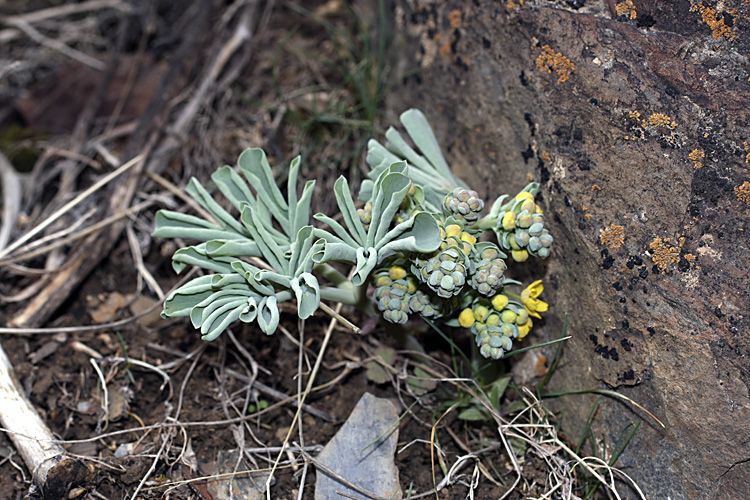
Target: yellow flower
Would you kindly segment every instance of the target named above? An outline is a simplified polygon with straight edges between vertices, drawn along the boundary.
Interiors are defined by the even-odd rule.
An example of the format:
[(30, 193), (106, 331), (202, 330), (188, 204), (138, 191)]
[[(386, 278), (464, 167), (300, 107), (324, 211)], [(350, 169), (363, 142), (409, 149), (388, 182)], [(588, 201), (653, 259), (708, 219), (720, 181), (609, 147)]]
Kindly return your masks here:
[(470, 328), (475, 322), (475, 318), (474, 313), (471, 308), (464, 308), (461, 312), (458, 318), (459, 323), (462, 327), (466, 328)]
[(529, 332), (533, 325), (532, 321), (530, 318), (527, 322), (522, 325), (518, 326), (519, 331), (518, 340), (522, 340)]
[(527, 287), (521, 294), (521, 300), (525, 308), (531, 316), (541, 319), (539, 312), (544, 312), (548, 310), (548, 304), (536, 298), (542, 293), (544, 288), (542, 284), (542, 280), (537, 280)]

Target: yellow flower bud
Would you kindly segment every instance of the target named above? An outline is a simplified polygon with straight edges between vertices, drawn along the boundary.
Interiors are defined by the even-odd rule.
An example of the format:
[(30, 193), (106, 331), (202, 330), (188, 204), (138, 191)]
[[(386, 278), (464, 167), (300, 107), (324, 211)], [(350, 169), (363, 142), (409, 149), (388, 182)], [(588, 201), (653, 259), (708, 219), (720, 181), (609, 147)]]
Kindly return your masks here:
[(502, 322), (511, 324), (515, 322), (517, 317), (517, 314), (513, 311), (509, 309), (502, 312), (501, 317)]
[(407, 274), (405, 269), (403, 267), (399, 266), (393, 266), (388, 270), (389, 277), (393, 280), (401, 279), (405, 278)]
[(456, 224), (451, 224), (447, 226), (446, 227), (446, 237), (459, 236), (461, 233), (461, 226), (460, 226)]
[(460, 325), (465, 328), (471, 328), (474, 324), (476, 320), (474, 312), (471, 308), (465, 308), (460, 312), (458, 319)]
[(513, 230), (515, 227), (515, 214), (509, 211), (504, 214), (502, 221), (502, 226), (504, 230), (509, 231)]
[(515, 201), (518, 201), (524, 199), (528, 199), (533, 200), (534, 196), (529, 192), (523, 191), (519, 193), (515, 196)]
[(489, 326), (498, 326), (500, 323), (500, 315), (496, 313), (492, 313), (487, 317), (486, 324)]
[(525, 210), (529, 212), (530, 213), (535, 213), (536, 209), (536, 205), (533, 200), (534, 199), (527, 199), (522, 203), (521, 207), (521, 211)]
[(520, 326), (521, 325), (525, 324), (529, 319), (529, 315), (528, 311), (524, 309), (519, 312), (516, 319), (516, 324)]
[(489, 310), (486, 306), (480, 305), (478, 305), (473, 308), (473, 313), (476, 320), (477, 321), (484, 321), (484, 318), (488, 315), (490, 311)]
[(407, 278), (408, 289), (408, 293), (410, 294), (414, 294), (416, 292), (417, 288), (417, 284), (415, 280), (411, 277), (408, 277), (410, 278)]
[[(529, 255), (527, 251), (525, 250), (517, 250), (513, 249), (511, 253), (514, 260), (514, 261), (519, 262), (523, 262), (527, 260)], [(511, 238), (511, 242), (514, 241)]]
[(497, 311), (501, 311), (508, 305), (509, 301), (508, 297), (502, 294), (498, 294), (492, 297), (491, 301), (493, 308)]

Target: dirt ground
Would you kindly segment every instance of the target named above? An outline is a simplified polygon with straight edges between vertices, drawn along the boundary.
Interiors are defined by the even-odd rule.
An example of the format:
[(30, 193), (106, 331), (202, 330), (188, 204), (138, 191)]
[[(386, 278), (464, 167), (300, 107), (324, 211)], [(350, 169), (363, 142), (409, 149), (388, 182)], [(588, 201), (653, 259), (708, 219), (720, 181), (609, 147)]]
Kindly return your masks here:
[[(300, 153), (303, 158), (302, 176), (317, 179), (321, 194), (343, 173), (356, 185), (365, 168), (361, 155), (366, 140), (395, 122), (384, 110), (384, 98), (412, 71), (395, 64), (400, 40), (385, 30), (380, 46), (377, 27), (366, 20), (378, 18), (378, 2), (355, 5), (334, 0), (298, 5), (270, 2), (104, 2), (71, 12), (64, 9), (82, 3), (33, 1), (3, 5), (7, 39), (0, 51), (5, 68), (0, 70), (0, 147), (24, 180), (23, 197), (11, 243), (48, 219), (73, 198), (122, 163), (142, 153), (150, 159), (143, 168), (131, 170), (66, 213), (37, 236), (53, 247), (30, 257), (33, 246), (21, 245), (0, 263), (0, 325), (7, 326), (0, 338), (26, 393), (68, 453), (83, 460), (90, 472), (84, 487), (72, 490), (68, 498), (152, 498), (219, 499), (209, 488), (221, 451), (247, 448), (245, 468), (262, 469), (272, 466), (295, 415), (295, 402), (307, 382), (332, 319), (321, 311), (301, 325), (291, 309), (283, 313), (280, 331), (268, 338), (254, 325), (237, 324), (213, 343), (203, 342), (187, 320), (161, 320), (159, 298), (180, 281), (169, 263), (177, 244), (150, 237), (158, 208), (189, 210), (186, 201), (168, 187), (183, 188), (191, 175), (205, 180), (216, 167), (232, 163), (245, 147), (264, 147), (273, 165), (283, 165)], [(397, 463), (404, 493), (429, 494), (461, 456), (476, 453), (479, 498), (500, 498), (518, 475), (499, 438), (496, 424), (458, 419), (449, 406), (461, 396), (456, 383), (442, 382), (426, 397), (417, 397), (404, 381), (416, 362), (405, 352), (398, 352), (390, 382), (378, 385), (367, 378), (367, 363), (380, 346), (400, 348), (384, 327), (345, 308), (341, 314), (365, 330), (360, 336), (337, 324), (299, 423), (290, 440), (309, 447), (313, 454), (332, 437), (365, 391), (393, 401), (402, 415)], [(315, 473), (298, 454), (285, 453), (274, 475), (273, 498), (290, 499), (313, 497)], [(20, 499), (27, 493), (31, 476), (7, 435), (0, 432), (0, 499)], [(558, 448), (550, 447), (548, 456), (517, 452), (525, 476), (508, 499), (535, 495), (551, 485), (547, 468)], [(446, 343), (416, 323), (410, 326), (444, 378), (450, 378), (455, 359)], [(442, 499), (466, 498), (475, 461), (439, 493)], [(65, 241), (70, 233), (120, 214), (90, 235)], [(313, 210), (331, 211), (332, 196), (317, 196)], [(506, 407), (519, 397), (510, 390), (499, 403)], [(143, 203), (142, 207), (122, 216), (122, 211)], [(458, 337), (457, 344), (466, 348), (469, 339)], [(443, 454), (431, 454), (433, 443)]]

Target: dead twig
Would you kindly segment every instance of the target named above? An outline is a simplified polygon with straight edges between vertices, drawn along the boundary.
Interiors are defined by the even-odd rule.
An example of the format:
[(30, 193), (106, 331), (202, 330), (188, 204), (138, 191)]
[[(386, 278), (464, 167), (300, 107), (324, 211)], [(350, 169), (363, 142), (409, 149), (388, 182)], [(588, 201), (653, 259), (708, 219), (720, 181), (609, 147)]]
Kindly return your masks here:
[(0, 345), (0, 422), (10, 437), (33, 476), (29, 497), (66, 498), (68, 486), (72, 484), (78, 484), (85, 481), (86, 469), (82, 463), (66, 455), (64, 449), (58, 444), (49, 430), (26, 397), (15, 375), (11, 362)]

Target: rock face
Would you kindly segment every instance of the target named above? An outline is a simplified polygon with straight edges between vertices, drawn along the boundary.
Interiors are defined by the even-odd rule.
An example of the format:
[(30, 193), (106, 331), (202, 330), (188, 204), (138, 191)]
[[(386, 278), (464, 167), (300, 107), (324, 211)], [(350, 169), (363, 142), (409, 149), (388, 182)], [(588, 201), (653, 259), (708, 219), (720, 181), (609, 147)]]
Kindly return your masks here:
[[(568, 313), (571, 338), (550, 390), (612, 387), (648, 408), (665, 423), (666, 429), (620, 403), (606, 401), (595, 422), (611, 444), (628, 422), (644, 421), (620, 462), (650, 498), (693, 499), (750, 498), (750, 279), (750, 257), (750, 4), (744, 0), (698, 3), (637, 0), (618, 3), (587, 0), (488, 1), (402, 0), (395, 9), (395, 26), (408, 37), (410, 59), (403, 69), (422, 68), (389, 103), (394, 113), (415, 106), (426, 112), (455, 171), (487, 197), (519, 191), (529, 175), (542, 183), (543, 204), (555, 239), (553, 255), (535, 270), (547, 283), (543, 298), (552, 304), (545, 325), (536, 332), (538, 341), (559, 336), (562, 319)], [(568, 395), (564, 428), (573, 434), (585, 422), (594, 400)]]

